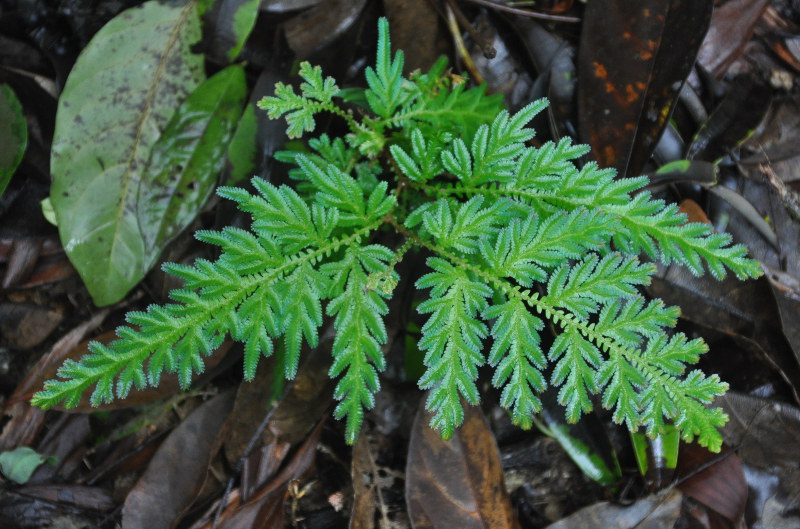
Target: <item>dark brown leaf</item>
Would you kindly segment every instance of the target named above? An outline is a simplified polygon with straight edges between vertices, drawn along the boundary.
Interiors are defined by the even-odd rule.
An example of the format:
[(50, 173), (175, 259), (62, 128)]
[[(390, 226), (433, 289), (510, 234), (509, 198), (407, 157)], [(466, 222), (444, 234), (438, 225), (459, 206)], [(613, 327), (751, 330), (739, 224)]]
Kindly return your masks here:
[(429, 427), (430, 414), (424, 411), (424, 399), (421, 404), (412, 430), (406, 472), (406, 495), (409, 513), (414, 528), (459, 529), (485, 528), (498, 529), (519, 527), (504, 484), (499, 452), (493, 435), (479, 407), (466, 407), (464, 422), (449, 441), (442, 440), (439, 433)]
[(37, 452), (45, 456), (54, 456), (58, 462), (56, 466), (50, 465), (41, 465), (35, 472), (28, 483), (35, 484), (51, 481), (56, 474), (67, 478), (77, 465), (82, 465), (82, 458), (86, 451), (86, 440), (91, 433), (88, 415), (75, 415), (61, 414), (57, 421), (48, 431), (42, 440), (36, 447)]
[(740, 144), (763, 119), (770, 105), (771, 93), (769, 88), (752, 80), (749, 75), (742, 75), (733, 80), (730, 89), (695, 135), (686, 152), (686, 158), (692, 160), (703, 160), (715, 162)]
[(723, 516), (734, 526), (738, 526), (743, 520), (748, 494), (747, 484), (741, 462), (736, 454), (729, 450), (719, 454), (713, 454), (695, 444), (682, 444), (679, 453), (677, 472), (680, 477), (678, 487), (684, 494), (693, 498)]
[(511, 21), (518, 31), (528, 53), (539, 75), (547, 75), (547, 86), (546, 91), (550, 104), (548, 110), (553, 116), (551, 123), (555, 137), (560, 137), (572, 133), (574, 129), (573, 119), (574, 97), (576, 81), (575, 46), (556, 32), (548, 30), (541, 24), (529, 18), (516, 17)]
[(424, 0), (384, 0), (383, 4), (391, 29), (391, 37), (393, 49), (399, 49), (404, 51), (405, 61), (404, 72), (409, 73), (415, 70), (427, 71), (441, 55), (447, 54), (449, 48), (445, 33), (441, 28), (434, 3)]
[(22, 487), (16, 490), (21, 494), (31, 497), (54, 503), (65, 503), (73, 505), (82, 509), (88, 509), (100, 511), (106, 511), (111, 510), (114, 506), (113, 501), (107, 491), (101, 488), (76, 485), (32, 485)]
[[(274, 395), (275, 362), (270, 358), (259, 366), (253, 383), (243, 382), (237, 393), (229, 439), (225, 441), (226, 458), (235, 466), (241, 458), (245, 457), (242, 469), (242, 499), (247, 503), (254, 491), (262, 487), (279, 467), (291, 446), (304, 441), (310, 431), (329, 407), (332, 400), (334, 382), (326, 375), (330, 360), (327, 347), (323, 345), (304, 353), (305, 360), (293, 382), (282, 382), (289, 385), (288, 391), (271, 411), (270, 400), (282, 395)], [(250, 452), (245, 452), (266, 415), (271, 412), (269, 422)]]
[(332, 339), (331, 335), (323, 337), (322, 344), (311, 351), (304, 351), (305, 360), (287, 393), (277, 406), (264, 439), (270, 441), (276, 438), (294, 445), (303, 442), (331, 404), (336, 381), (329, 378), (328, 371), (330, 364), (329, 345)]
[(798, 526), (800, 519), (797, 513), (797, 507), (800, 503), (800, 467), (797, 463), (797, 441), (800, 436), (800, 410), (793, 406), (733, 392), (729, 392), (716, 401), (731, 418), (722, 431), (726, 444), (737, 448), (737, 453), (748, 469), (747, 478), (751, 488), (755, 493), (749, 503), (749, 517), (753, 522), (753, 527), (785, 528)]
[(327, 45), (343, 34), (355, 21), (366, 3), (366, 0), (328, 0), (298, 15), (286, 22), (285, 27), (286, 38), (290, 47), (299, 58), (304, 58)]
[(288, 465), (268, 484), (261, 489), (252, 499), (235, 510), (231, 510), (230, 516), (219, 523), (219, 529), (268, 529), (284, 527), (284, 504), (287, 487), (291, 481), (297, 479), (305, 473), (315, 461), (316, 452), (322, 428), (323, 422), (320, 422), (307, 438)]
[(10, 250), (7, 264), (7, 268), (2, 279), (2, 288), (7, 289), (17, 285), (25, 280), (32, 272), (39, 257), (43, 239), (34, 237), (18, 239), (13, 241)]
[(800, 363), (800, 282), (797, 278), (777, 270), (770, 270), (766, 276), (768, 280), (777, 304), (780, 315), (783, 333), (793, 350), (799, 365)]
[(752, 153), (742, 161), (746, 163), (761, 163), (768, 162), (773, 163), (800, 155), (800, 144), (797, 139), (800, 134), (800, 98), (795, 96), (787, 99), (774, 100), (761, 123), (756, 128), (752, 135), (742, 145)]
[(219, 435), (234, 401), (234, 393), (228, 392), (209, 400), (187, 417), (169, 436), (158, 449), (146, 471), (128, 495), (122, 510), (122, 529), (166, 529), (172, 527), (179, 521), (182, 514), (192, 503), (201, 489), (214, 454), (220, 442)]
[(594, 156), (602, 166), (616, 167), (621, 177), (639, 175), (652, 152), (673, 110), (680, 89), (689, 73), (709, 24), (713, 5), (713, 0), (648, 0), (637, 2), (589, 2), (585, 12), (579, 54), (579, 79), (578, 86), (580, 140), (590, 144)]
[(769, 4), (769, 0), (732, 0), (725, 3), (714, 11), (708, 32), (697, 55), (698, 64), (718, 78), (722, 78), (732, 63), (740, 56), (751, 37), (758, 21)]
[(0, 331), (11, 348), (22, 350), (31, 349), (45, 340), (49, 335), (63, 320), (63, 311), (33, 304), (25, 303), (1, 303), (0, 308)]
[(391, 498), (397, 498), (398, 487), (402, 491), (402, 472), (378, 463), (378, 458), (382, 457), (387, 460), (398, 459), (393, 453), (387, 453), (391, 439), (365, 424), (354, 447), (351, 468), (351, 476), (353, 487), (353, 503), (351, 512), (349, 529), (406, 529), (409, 525), (409, 520), (403, 516), (405, 509), (401, 510), (399, 505), (393, 505)]
[(224, 442), (224, 452), (229, 464), (235, 466), (246, 453), (247, 448), (260, 423), (269, 409), (270, 400), (274, 391), (273, 385), (275, 373), (275, 357), (270, 358), (260, 361), (253, 381), (243, 381), (238, 387), (230, 421), (228, 437)]
[(353, 456), (351, 472), (351, 477), (353, 481), (354, 497), (349, 529), (375, 529), (375, 513), (378, 506), (375, 482), (375, 465), (367, 434), (362, 431), (353, 449)]

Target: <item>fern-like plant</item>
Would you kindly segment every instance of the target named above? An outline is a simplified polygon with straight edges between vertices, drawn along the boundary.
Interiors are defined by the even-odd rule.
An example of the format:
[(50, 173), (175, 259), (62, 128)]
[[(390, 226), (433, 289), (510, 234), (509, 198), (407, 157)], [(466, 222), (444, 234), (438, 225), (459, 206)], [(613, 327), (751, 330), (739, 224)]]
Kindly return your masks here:
[[(677, 209), (643, 191), (647, 178), (615, 179), (613, 170), (573, 163), (589, 150), (566, 139), (537, 148), (527, 145), (535, 132), (526, 126), (547, 104), (536, 100), (513, 115), (503, 109), (500, 98), (446, 75), (443, 60), (426, 73), (403, 77), (403, 52), (391, 54), (387, 21), (380, 20), (376, 66), (366, 70), (368, 89), (343, 91), (317, 67), (302, 63), (300, 90), (278, 83), (274, 95), (259, 102), (272, 118), (286, 117), (290, 138), (315, 131), (315, 117), (324, 111), (342, 117), (350, 131), (344, 138), (315, 137), (306, 152), (281, 152), (280, 159), (294, 164), (295, 187), (280, 186), (255, 178), (255, 194), (225, 186), (217, 191), (253, 217), (252, 228), (197, 232), (198, 239), (221, 248), (217, 261), (198, 260), (192, 267), (168, 263), (164, 270), (184, 280), (184, 287), (171, 293), (171, 303), (127, 314), (128, 327), (117, 329), (118, 339), (109, 345), (92, 343), (90, 354), (79, 361), (68, 361), (32, 400), (37, 406), (76, 405), (87, 388), (94, 387), (90, 402), (97, 404), (126, 396), (132, 388), (158, 384), (163, 371), (176, 372), (184, 388), (227, 335), (244, 344), (244, 377), (251, 380), (260, 357), (272, 355), (275, 340), (285, 341), (285, 377), (295, 376), (302, 342), (317, 346), (324, 315), (331, 316), (335, 330), (330, 377), (338, 377), (336, 418), (346, 418), (346, 441), (355, 441), (365, 409), (372, 408), (385, 362), (381, 347), (388, 340), (383, 320), (398, 277), (394, 267), (415, 248), (428, 252), (427, 271), (415, 284), (429, 296), (417, 308), (427, 318), (419, 344), (427, 369), (418, 384), (430, 392), (426, 407), (433, 412), (432, 426), (448, 438), (463, 420), (462, 401), (478, 404), (477, 369), (487, 363), (494, 368), (493, 384), (502, 390), (501, 403), (520, 427), (528, 428), (541, 405), (538, 395), (550, 384), (556, 386), (570, 422), (592, 409), (594, 395), (618, 422), (657, 436), (669, 422), (679, 429), (684, 437), (718, 451), (725, 414), (707, 405), (728, 388), (717, 376), (686, 369), (708, 349), (703, 341), (672, 332), (680, 311), (658, 300), (646, 301), (637, 290), (650, 282), (655, 266), (639, 257), (683, 265), (699, 276), (707, 268), (716, 279), (730, 272), (743, 279), (761, 275), (758, 263), (746, 257), (746, 248), (703, 223), (689, 223)], [(374, 241), (390, 229), (405, 240), (393, 249)], [(356, 113), (339, 102), (344, 95), (363, 106)], [(548, 323), (555, 336), (543, 342), (540, 333)]]

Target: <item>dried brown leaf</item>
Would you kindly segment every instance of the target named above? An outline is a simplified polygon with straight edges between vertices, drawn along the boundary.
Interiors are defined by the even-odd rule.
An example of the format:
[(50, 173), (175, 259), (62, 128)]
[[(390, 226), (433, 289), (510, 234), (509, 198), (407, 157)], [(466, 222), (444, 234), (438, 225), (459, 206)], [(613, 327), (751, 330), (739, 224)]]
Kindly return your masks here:
[(748, 489), (742, 465), (738, 456), (730, 450), (720, 454), (713, 454), (695, 444), (682, 444), (678, 460), (678, 475), (683, 477), (677, 486), (685, 495), (691, 497), (720, 514), (734, 526), (743, 522), (748, 493)]
[(519, 523), (515, 516), (504, 484), (499, 452), (493, 435), (479, 407), (465, 407), (464, 423), (447, 442), (442, 440), (439, 433), (427, 426), (431, 416), (425, 412), (423, 399), (412, 430), (406, 472), (406, 495), (409, 513), (414, 528), (460, 529), (487, 528), (495, 529), (518, 528)]
[(710, 26), (697, 56), (697, 63), (718, 78), (723, 77), (732, 63), (740, 57), (755, 28), (756, 24), (769, 4), (769, 0), (730, 0), (714, 10)]

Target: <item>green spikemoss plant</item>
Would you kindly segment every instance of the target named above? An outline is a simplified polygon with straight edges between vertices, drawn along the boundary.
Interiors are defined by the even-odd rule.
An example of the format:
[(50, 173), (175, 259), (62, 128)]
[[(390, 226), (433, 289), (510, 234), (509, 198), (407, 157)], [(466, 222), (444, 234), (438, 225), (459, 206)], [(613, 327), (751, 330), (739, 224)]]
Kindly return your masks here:
[[(256, 194), (226, 186), (217, 191), (253, 217), (251, 231), (235, 228), (197, 232), (197, 239), (221, 247), (221, 256), (214, 262), (199, 260), (192, 266), (168, 264), (163, 269), (185, 282), (167, 304), (127, 314), (128, 325), (117, 330), (118, 339), (109, 345), (93, 342), (90, 354), (79, 361), (68, 361), (32, 400), (36, 406), (77, 405), (84, 391), (94, 385), (91, 401), (95, 405), (127, 396), (132, 387), (157, 386), (163, 371), (176, 372), (184, 388), (227, 335), (244, 344), (244, 377), (252, 380), (259, 359), (273, 354), (274, 340), (285, 341), (285, 377), (295, 377), (302, 341), (316, 347), (324, 315), (331, 316), (335, 332), (329, 376), (338, 378), (336, 418), (346, 418), (346, 439), (351, 443), (357, 438), (365, 409), (372, 408), (385, 361), (381, 348), (388, 338), (383, 320), (398, 277), (394, 267), (415, 248), (428, 252), (427, 271), (415, 285), (428, 296), (416, 309), (427, 317), (419, 344), (427, 368), (418, 385), (430, 391), (426, 407), (434, 414), (431, 423), (447, 439), (463, 420), (462, 400), (478, 404), (477, 369), (487, 363), (494, 368), (493, 384), (502, 390), (501, 401), (517, 425), (527, 429), (542, 405), (538, 396), (549, 384), (560, 388), (558, 398), (571, 422), (592, 409), (594, 399), (613, 412), (613, 420), (654, 436), (673, 423), (685, 438), (719, 451), (726, 414), (707, 405), (728, 388), (718, 377), (687, 369), (708, 349), (705, 342), (672, 332), (680, 311), (658, 300), (646, 301), (637, 289), (649, 283), (656, 267), (638, 256), (685, 266), (699, 276), (706, 268), (717, 280), (731, 272), (741, 279), (758, 277), (762, 270), (730, 236), (701, 223), (688, 223), (678, 209), (644, 192), (646, 177), (614, 179), (614, 172), (591, 163), (579, 168), (572, 162), (589, 151), (566, 138), (535, 149), (527, 144), (535, 132), (526, 126), (547, 102), (535, 101), (512, 115), (503, 108), (499, 96), (487, 95), (482, 87), (469, 89), (446, 74), (443, 59), (427, 73), (403, 77), (403, 52), (391, 53), (387, 21), (380, 20), (376, 66), (366, 70), (368, 89), (343, 91), (318, 68), (302, 63), (299, 92), (279, 82), (274, 95), (259, 102), (273, 120), (285, 116), (292, 139), (313, 131), (318, 113), (339, 115), (350, 129), (345, 138), (310, 138), (307, 152), (282, 152), (280, 159), (293, 163), (294, 188), (253, 179)], [(403, 241), (394, 249), (374, 242), (378, 234), (392, 229)], [(539, 334), (547, 321), (556, 336), (545, 348)], [(362, 105), (357, 113), (340, 106), (344, 96)]]

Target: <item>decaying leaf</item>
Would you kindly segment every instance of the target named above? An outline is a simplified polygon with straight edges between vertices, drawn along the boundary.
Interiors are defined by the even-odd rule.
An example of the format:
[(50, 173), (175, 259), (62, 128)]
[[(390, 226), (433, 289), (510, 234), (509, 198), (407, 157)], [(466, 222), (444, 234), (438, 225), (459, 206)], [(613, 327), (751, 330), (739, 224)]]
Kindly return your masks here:
[(406, 495), (410, 517), (414, 528), (459, 529), (485, 528), (490, 529), (513, 529), (519, 527), (503, 482), (503, 477), (499, 454), (495, 440), (479, 407), (465, 407), (464, 423), (449, 441), (442, 440), (440, 434), (428, 426), (430, 416), (425, 412), (422, 400), (412, 431), (406, 473)]

